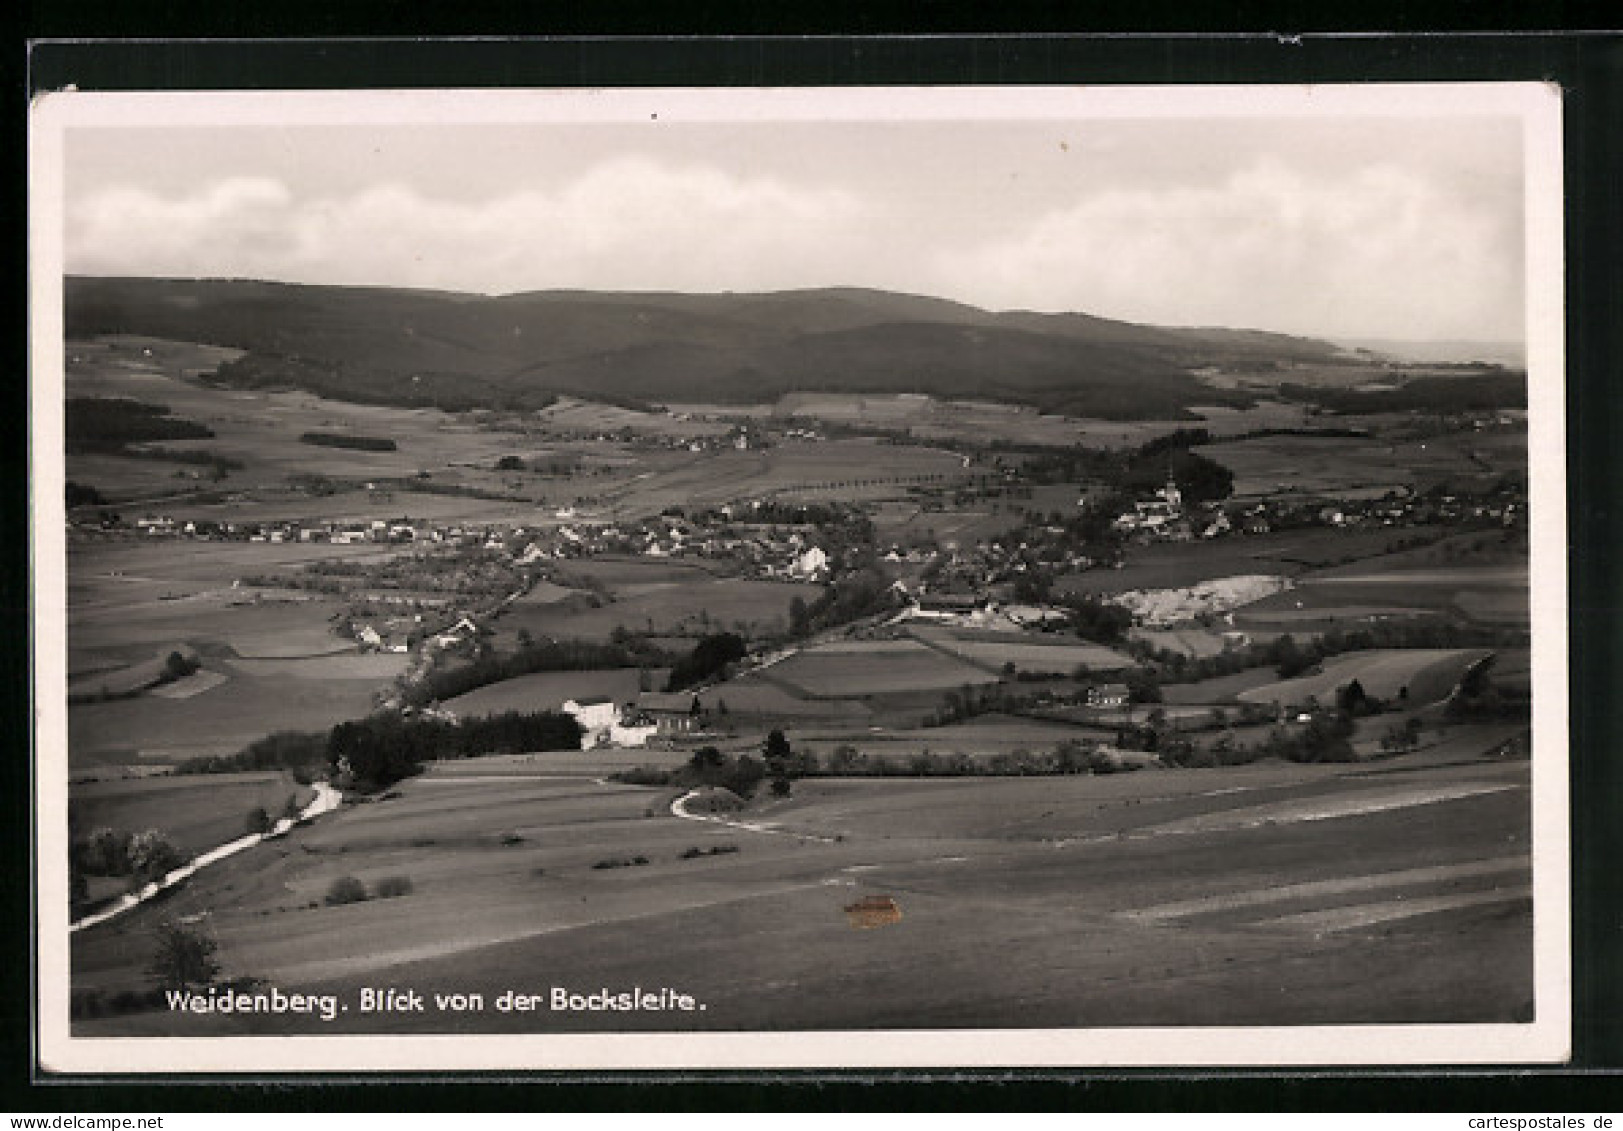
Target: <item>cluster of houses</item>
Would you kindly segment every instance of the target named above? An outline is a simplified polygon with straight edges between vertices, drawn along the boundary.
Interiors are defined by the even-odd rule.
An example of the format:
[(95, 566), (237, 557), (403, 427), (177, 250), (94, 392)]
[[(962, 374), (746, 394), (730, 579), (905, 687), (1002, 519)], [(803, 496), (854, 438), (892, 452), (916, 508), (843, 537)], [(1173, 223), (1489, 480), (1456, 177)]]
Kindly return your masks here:
[(1246, 503), (1210, 504), (1187, 507), (1175, 483), (1171, 479), (1149, 499), (1137, 501), (1114, 521), (1113, 528), (1134, 541), (1192, 542), (1232, 533), (1255, 535), (1310, 526), (1351, 527), (1399, 526), (1458, 521), (1497, 522), (1509, 528), (1526, 522), (1525, 493), (1513, 486), (1500, 486), (1481, 493), (1417, 494), (1408, 487), (1393, 487), (1380, 497), (1332, 499), (1278, 495)]
[(700, 557), (732, 560), (747, 567), (753, 575), (762, 578), (816, 583), (827, 579), (834, 563), (829, 553), (801, 531), (762, 526), (715, 528), (680, 516), (662, 515), (627, 528), (615, 523), (589, 522), (563, 526), (534, 540), (528, 553), (542, 557), (566, 558), (606, 554), (625, 554), (656, 558)]
[(586, 750), (602, 747), (643, 747), (652, 739), (661, 738), (669, 739), (702, 732), (708, 716), (696, 694), (644, 692), (629, 702), (619, 703), (608, 697), (582, 697), (565, 700), (560, 709), (575, 719), (582, 731), (581, 749)]
[(142, 516), (134, 526), (143, 535), (272, 543), (371, 544), (422, 544), (482, 549), (510, 554), (519, 565), (611, 553), (669, 559), (690, 556), (733, 559), (747, 566), (759, 578), (804, 582), (826, 581), (834, 564), (831, 554), (805, 533), (763, 525), (717, 530), (678, 516), (661, 516), (630, 524), (579, 515), (571, 506), (555, 510), (552, 522), (530, 526), (438, 524), (405, 518), (355, 523), (248, 523), (178, 520), (169, 516)]
[[(397, 624), (385, 624), (381, 632), (376, 624), (365, 622), (352, 622), (350, 627), (353, 637), (364, 651), (404, 654), (410, 651), (409, 638), (403, 639), (391, 629), (405, 628), (414, 634), (421, 621), (420, 615), (410, 620), (399, 618)], [(463, 616), (452, 626), (426, 638), (426, 649), (431, 652), (453, 649), (476, 639), (482, 630), (471, 618)]]

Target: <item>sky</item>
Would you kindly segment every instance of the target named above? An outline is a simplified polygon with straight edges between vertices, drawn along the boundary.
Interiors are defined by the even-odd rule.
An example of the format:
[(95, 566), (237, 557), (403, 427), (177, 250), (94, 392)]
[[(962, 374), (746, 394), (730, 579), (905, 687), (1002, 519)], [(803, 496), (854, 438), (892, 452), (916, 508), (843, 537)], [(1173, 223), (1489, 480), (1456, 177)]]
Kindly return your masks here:
[(1183, 116), (982, 120), (640, 120), (390, 124), (72, 126), (63, 136), (63, 264), (70, 274), (241, 278), (419, 287), (495, 294), (544, 289), (752, 291), (847, 285), (940, 296), (995, 310), (1075, 311), (1152, 324), (1250, 327), (1333, 338), (1518, 341), (1524, 336), (1524, 197), (1521, 123), (1514, 117), (1405, 114), (1382, 116)]

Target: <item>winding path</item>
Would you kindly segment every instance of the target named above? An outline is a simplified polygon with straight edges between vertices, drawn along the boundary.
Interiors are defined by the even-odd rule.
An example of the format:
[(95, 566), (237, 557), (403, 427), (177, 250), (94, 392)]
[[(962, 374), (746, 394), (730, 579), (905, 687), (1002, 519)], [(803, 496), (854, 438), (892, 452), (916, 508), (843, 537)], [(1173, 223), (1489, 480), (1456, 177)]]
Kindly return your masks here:
[(772, 835), (784, 835), (824, 843), (837, 843), (837, 838), (785, 829), (769, 823), (734, 820), (715, 814), (700, 814), (692, 812), (687, 808), (688, 802), (700, 796), (701, 790), (691, 790), (672, 801), (671, 811), (674, 816), (688, 820), (714, 823), (746, 831)]
[(185, 881), (205, 867), (255, 846), (267, 840), (285, 835), (297, 821), (309, 819), (337, 809), (342, 803), (342, 794), (325, 782), (317, 782), (314, 787), (317, 794), (297, 818), (283, 818), (266, 833), (250, 834), (221, 845), (197, 856), (186, 864), (167, 873), (160, 879), (149, 883), (139, 890), (127, 893), (107, 907), (73, 922), (69, 932), (76, 932), (99, 924), (122, 914)]

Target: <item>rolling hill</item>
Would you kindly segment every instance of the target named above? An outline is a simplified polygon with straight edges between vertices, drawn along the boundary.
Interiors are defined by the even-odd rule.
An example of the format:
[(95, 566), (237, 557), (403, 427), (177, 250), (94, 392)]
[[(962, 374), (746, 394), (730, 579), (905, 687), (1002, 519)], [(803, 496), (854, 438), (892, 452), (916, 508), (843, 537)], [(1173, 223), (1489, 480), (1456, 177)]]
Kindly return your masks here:
[(761, 403), (792, 391), (913, 392), (1004, 400), (1077, 415), (1122, 419), (1184, 417), (1190, 404), (1251, 404), (1250, 394), (1203, 385), (1190, 371), (1202, 366), (1251, 371), (1348, 364), (1344, 353), (1329, 343), (1257, 331), (1151, 327), (1075, 314), (995, 313), (940, 299), (852, 288), (749, 294), (538, 292), (492, 297), (421, 290), (287, 284), (256, 281), (69, 277), (64, 290), (67, 334), (130, 333), (238, 348), (247, 353), (220, 369), (220, 382), (241, 387), (299, 387), (341, 399), (410, 406), (531, 408), (562, 394), (630, 403), (677, 401)]

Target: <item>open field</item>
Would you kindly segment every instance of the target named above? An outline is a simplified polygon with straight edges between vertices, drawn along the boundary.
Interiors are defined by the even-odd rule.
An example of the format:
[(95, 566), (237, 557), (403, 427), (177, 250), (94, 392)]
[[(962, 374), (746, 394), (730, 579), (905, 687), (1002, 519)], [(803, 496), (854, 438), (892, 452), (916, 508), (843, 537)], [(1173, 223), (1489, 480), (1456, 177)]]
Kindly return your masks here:
[(406, 656), (365, 654), (330, 630), (338, 601), (309, 594), (260, 591), (234, 584), (243, 576), (288, 569), (319, 559), (367, 559), (394, 552), (387, 548), (255, 543), (186, 544), (156, 539), (150, 542), (96, 541), (72, 544), (69, 555), (68, 657), (71, 688), (86, 689), (126, 678), (130, 665), (148, 665), (174, 649), (199, 657), (203, 669), (188, 679), (133, 699), (73, 704), (68, 714), (68, 761), (76, 772), (127, 765), (151, 768), (198, 756), (235, 753), (248, 743), (276, 730), (324, 728), (371, 711), (374, 694), (404, 669)]
[(534, 417), (561, 431), (580, 432), (600, 431), (612, 433), (627, 429), (641, 434), (678, 436), (725, 435), (729, 430), (726, 424), (694, 418), (678, 419), (678, 408), (667, 412), (645, 412), (616, 405), (585, 401), (570, 397), (560, 397), (555, 403), (535, 412)]
[(967, 661), (991, 672), (999, 672), (1009, 663), (1020, 671), (1047, 674), (1070, 674), (1080, 667), (1098, 671), (1117, 671), (1133, 665), (1133, 658), (1105, 646), (1078, 641), (1023, 633), (997, 633), (922, 626), (911, 629), (914, 637), (947, 654)]
[(648, 635), (692, 637), (723, 631), (741, 631), (745, 636), (781, 632), (787, 625), (789, 608), (796, 595), (809, 602), (815, 598), (816, 590), (804, 585), (719, 575), (699, 567), (657, 561), (616, 560), (571, 563), (562, 577), (589, 576), (610, 590), (594, 604), (589, 597), (515, 602), (498, 621), (503, 640), (524, 628), (537, 638), (606, 640), (616, 627)]
[(96, 670), (84, 672), (69, 679), (68, 689), (70, 699), (92, 696), (122, 696), (152, 687), (165, 672), (167, 653), (160, 650), (149, 658), (125, 665), (113, 662)]
[(1195, 657), (1204, 658), (1219, 654), (1225, 650), (1225, 644), (1222, 634), (1216, 630), (1198, 628), (1152, 629), (1136, 627), (1128, 632), (1131, 638), (1144, 641), (1156, 648), (1172, 651)]
[(774, 669), (760, 675), (748, 674), (701, 692), (701, 701), (708, 710), (719, 712), (724, 705), (729, 715), (763, 718), (788, 722), (846, 723), (865, 727), (871, 721), (872, 711), (858, 699), (804, 698), (767, 679)]
[(699, 508), (764, 498), (805, 501), (906, 499), (918, 486), (949, 486), (965, 475), (964, 458), (955, 452), (931, 447), (889, 444), (875, 439), (865, 438), (816, 443), (786, 443), (772, 448), (697, 453), (664, 451), (638, 454), (634, 466), (608, 480), (584, 480), (580, 487), (616, 518), (654, 515), (668, 507)]
[(1032, 718), (993, 714), (980, 716), (961, 723), (905, 729), (855, 730), (845, 734), (788, 732), (797, 750), (804, 748), (825, 756), (839, 746), (853, 746), (860, 754), (897, 760), (928, 752), (939, 755), (964, 755), (979, 761), (1019, 751), (1046, 752), (1063, 743), (1073, 741), (1108, 741), (1114, 737), (1114, 730)]
[(382, 653), (356, 654), (352, 652), (347, 654), (306, 657), (269, 657), (241, 658), (230, 661), (230, 669), (240, 676), (265, 679), (280, 678), (314, 680), (355, 680), (383, 684), (401, 674), (408, 664), (408, 657), (401, 654)]
[[(72, 705), (68, 717), (68, 760), (75, 770), (122, 765), (148, 766), (170, 764), (194, 757), (234, 753), (256, 739), (279, 730), (321, 730), (348, 719), (364, 716), (372, 710), (374, 693), (388, 682), (367, 672), (305, 673), (298, 671), (249, 674), (227, 659), (210, 659), (204, 670), (226, 675), (225, 681), (184, 699), (148, 695), (130, 699)], [(378, 657), (395, 662), (403, 657)]]
[(785, 395), (772, 405), (751, 406), (685, 404), (672, 407), (697, 417), (754, 418), (785, 418), (911, 433), (917, 437), (978, 445), (990, 442), (1066, 447), (1081, 443), (1105, 447), (1135, 446), (1181, 427), (1204, 426), (1215, 435), (1230, 435), (1263, 428), (1301, 427), (1308, 419), (1302, 406), (1264, 400), (1249, 408), (1191, 406), (1192, 419), (1137, 421), (1101, 420), (1042, 412), (1034, 408), (987, 401), (949, 400), (917, 394), (849, 394), (822, 392), (798, 392)]
[(1197, 449), (1235, 472), (1234, 492), (1238, 498), (1295, 493), (1336, 497), (1379, 497), (1390, 490), (1418, 484), (1422, 490), (1440, 481), (1455, 484), (1490, 482), (1497, 476), (1526, 468), (1525, 435), (1497, 435), (1489, 437), (1468, 430), (1414, 440), (1303, 435), (1276, 435), (1252, 437)]
[[(207, 909), (226, 973), (259, 977), (285, 991), (332, 991), (349, 1007), (330, 1022), (295, 1015), (205, 1016), (142, 1013), (76, 1021), (79, 1035), (386, 1032), (504, 1032), (627, 1029), (816, 1029), (1464, 1022), (1525, 1020), (1532, 994), (1526, 763), (1471, 762), (1369, 777), (1341, 768), (1267, 764), (1216, 771), (1149, 771), (1103, 778), (796, 782), (794, 797), (756, 807), (749, 828), (672, 817), (669, 791), (600, 785), (542, 764), (509, 760), (405, 782), (395, 799), (349, 809), (203, 873), (160, 908), (144, 908), (74, 937), (75, 990), (111, 992), (139, 980), (156, 916)], [(691, 1013), (570, 1014), (495, 1010), (501, 992), (633, 986), (677, 986), (706, 1006)], [(359, 988), (380, 985), (485, 995), (483, 1012), (360, 1013)], [(411, 878), (408, 896), (324, 907), (322, 893), (340, 875)], [(902, 917), (881, 929), (853, 930), (842, 909), (864, 893), (894, 898)], [(605, 870), (593, 864), (635, 855), (648, 863)], [(721, 846), (739, 851), (683, 860), (688, 850)], [(1020, 961), (985, 963), (986, 952), (1020, 955)]]
[(1171, 704), (1219, 704), (1238, 703), (1241, 693), (1279, 682), (1275, 670), (1270, 667), (1256, 667), (1230, 675), (1184, 684), (1165, 684), (1162, 688), (1164, 702)]
[(1370, 696), (1384, 700), (1395, 699), (1407, 688), (1407, 701), (1417, 706), (1446, 698), (1468, 667), (1490, 653), (1484, 649), (1382, 649), (1340, 655), (1326, 659), (1319, 674), (1265, 684), (1236, 693), (1243, 702), (1301, 704), (1311, 697), (1331, 704), (1338, 689), (1356, 679)]
[(1456, 569), (1466, 567), (1513, 566), (1527, 567), (1528, 549), (1525, 532), (1516, 531), (1476, 530), (1442, 537), (1426, 544), (1379, 554), (1340, 564), (1329, 564), (1313, 573), (1314, 578), (1330, 579), (1345, 575), (1359, 575), (1390, 570)]
[(1024, 518), (1015, 508), (991, 509), (979, 502), (974, 509), (926, 510), (913, 503), (879, 504), (873, 517), (876, 546), (887, 548), (892, 545), (908, 546), (917, 543), (926, 544), (936, 540), (967, 546), (999, 536), (1019, 526)]
[[(168, 406), (172, 413), (209, 427), (214, 437), (164, 445), (205, 450), (241, 462), (245, 467), (228, 475), (228, 489), (284, 483), (290, 475), (322, 475), (352, 479), (407, 478), (424, 469), (447, 469), (460, 463), (489, 467), (515, 447), (512, 436), (473, 426), (467, 419), (433, 409), (402, 409), (331, 401), (307, 393), (222, 389), (198, 382), (198, 373), (212, 372), (223, 355), (214, 348), (170, 341), (158, 347), (150, 359), (140, 353), (146, 346), (129, 339), (70, 342), (66, 386), (69, 396), (125, 397)], [(399, 450), (386, 452), (327, 449), (298, 442), (299, 435), (313, 431), (391, 438)], [(107, 474), (112, 467), (85, 466), (69, 461), (68, 477), (81, 476), (114, 498), (140, 497), (158, 484), (126, 484), (126, 477)], [(143, 460), (115, 457), (117, 467), (139, 472)]]
[[(198, 521), (271, 523), (293, 521), (307, 524), (362, 522), (383, 516), (419, 522), (462, 523), (499, 523), (537, 525), (555, 524), (550, 510), (538, 510), (539, 502), (526, 499), (491, 499), (376, 486), (368, 490), (363, 484), (314, 495), (304, 490), (282, 486), (252, 488), (230, 494), (228, 501), (154, 504), (152, 508), (182, 510), (187, 518)], [(319, 550), (363, 550), (366, 546), (316, 546)], [(388, 547), (371, 547), (376, 553)]]
[(1107, 594), (1124, 590), (1182, 587), (1222, 577), (1255, 574), (1273, 574), (1294, 577), (1314, 569), (1371, 558), (1442, 532), (1440, 527), (1415, 526), (1366, 530), (1315, 527), (1256, 535), (1233, 536), (1195, 544), (1158, 543), (1127, 550), (1124, 568), (1091, 570), (1057, 578), (1058, 587), (1065, 592)]
[(242, 578), (294, 569), (313, 560), (371, 560), (399, 552), (386, 547), (245, 543), (192, 544), (156, 539), (146, 542), (124, 540), (73, 542), (68, 552), (68, 637), (71, 670), (93, 670), (106, 664), (106, 655), (145, 658), (153, 649), (173, 647), (176, 641), (210, 641), (227, 645), (240, 654), (272, 658), (354, 651), (354, 645), (331, 633), (329, 621), (337, 602), (308, 593), (266, 594), (237, 584)]
[(826, 644), (802, 651), (769, 669), (772, 682), (786, 683), (813, 697), (854, 697), (891, 693), (957, 689), (963, 686), (996, 682), (998, 677), (968, 663), (955, 660), (926, 645), (910, 640)]
[(1299, 621), (1355, 621), (1419, 615), (1460, 615), (1489, 624), (1511, 626), (1528, 623), (1529, 574), (1525, 559), (1521, 564), (1397, 569), (1343, 569), (1299, 577), (1293, 589), (1256, 602), (1236, 611), (1236, 625), (1288, 626)]
[(241, 836), (246, 832), (246, 820), (252, 808), (264, 808), (273, 820), (282, 814), (288, 797), (294, 797), (300, 806), (308, 804), (313, 792), (284, 773), (266, 772), (75, 782), (69, 790), (70, 815), (80, 838), (103, 826), (137, 833), (151, 828), (163, 832), (186, 854), (200, 853)]
[[(605, 695), (620, 704), (635, 698), (640, 689), (639, 682), (643, 674), (636, 669), (605, 669), (600, 670), (543, 672), (516, 677), (483, 687), (445, 702), (445, 707), (462, 717), (499, 713), (509, 711), (531, 712), (558, 709), (566, 699)], [(666, 673), (661, 670), (647, 673), (651, 688), (662, 690)]]

